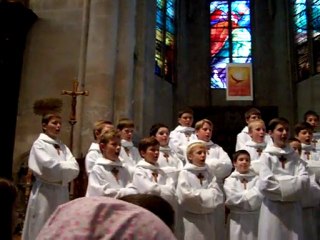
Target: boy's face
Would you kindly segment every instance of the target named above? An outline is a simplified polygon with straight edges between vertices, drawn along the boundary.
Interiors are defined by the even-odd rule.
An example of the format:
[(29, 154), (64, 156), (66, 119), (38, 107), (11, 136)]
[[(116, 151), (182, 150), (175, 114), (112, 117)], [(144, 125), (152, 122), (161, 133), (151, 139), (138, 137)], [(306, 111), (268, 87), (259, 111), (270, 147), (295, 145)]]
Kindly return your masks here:
[(145, 160), (147, 162), (153, 165), (155, 165), (158, 159), (159, 155), (159, 147), (161, 146), (157, 145), (154, 145), (156, 146), (150, 146), (145, 150), (147, 151), (141, 151), (141, 155)]
[(247, 173), (249, 172), (250, 162), (250, 156), (247, 154), (240, 154), (237, 158), (235, 162), (234, 161), (234, 166), (236, 170), (240, 173), (245, 174), (243, 173)]
[(160, 127), (157, 132), (155, 136), (156, 140), (160, 143), (160, 146), (167, 146), (169, 141), (169, 129), (165, 127)]
[(307, 115), (306, 122), (308, 123), (313, 127), (315, 128), (318, 127), (319, 123), (319, 121), (318, 117), (313, 115), (309, 115), (308, 117)]
[(132, 141), (133, 136), (134, 128), (128, 127), (129, 128), (124, 128), (120, 131), (120, 135), (121, 139), (123, 139), (127, 141)]
[(61, 122), (61, 118), (55, 116), (51, 118), (47, 124), (42, 124), (43, 126), (44, 132), (50, 137), (54, 139), (56, 139), (58, 136), (60, 132), (62, 123)]
[(310, 145), (313, 137), (313, 135), (311, 131), (312, 130), (304, 129), (300, 131), (299, 131), (298, 135), (295, 137), (299, 139), (301, 143), (305, 144)]
[(253, 121), (256, 120), (261, 119), (261, 116), (257, 114), (253, 114), (249, 116), (250, 117), (246, 119), (247, 124), (248, 124)]
[(273, 140), (274, 146), (281, 148), (285, 147), (289, 136), (289, 127), (288, 125), (278, 124), (277, 125), (274, 130), (270, 131), (270, 135)]
[(299, 156), (301, 155), (302, 147), (301, 148), (301, 143), (297, 141), (293, 141), (289, 143), (291, 144), (290, 145)]
[(191, 151), (188, 155), (188, 158), (191, 163), (199, 167), (201, 167), (205, 165), (206, 155), (206, 151), (207, 151), (205, 146), (199, 145), (198, 147), (197, 145), (193, 147)]
[(202, 127), (198, 130), (197, 129), (196, 134), (198, 138), (199, 139), (203, 141), (209, 142), (211, 140), (212, 134), (212, 128), (208, 123), (204, 123)]
[(264, 124), (259, 122), (260, 123), (255, 123), (249, 131), (249, 134), (254, 142), (259, 143), (263, 143), (266, 131), (265, 126)]
[(118, 159), (120, 152), (121, 146), (120, 142), (120, 138), (116, 137), (115, 137), (111, 139), (110, 139), (108, 143), (107, 144), (101, 143), (100, 144), (101, 150), (104, 157), (108, 159), (113, 161), (118, 160)]
[(183, 113), (179, 119), (178, 117), (178, 123), (182, 126), (187, 127), (191, 127), (193, 122), (193, 115), (189, 113)]

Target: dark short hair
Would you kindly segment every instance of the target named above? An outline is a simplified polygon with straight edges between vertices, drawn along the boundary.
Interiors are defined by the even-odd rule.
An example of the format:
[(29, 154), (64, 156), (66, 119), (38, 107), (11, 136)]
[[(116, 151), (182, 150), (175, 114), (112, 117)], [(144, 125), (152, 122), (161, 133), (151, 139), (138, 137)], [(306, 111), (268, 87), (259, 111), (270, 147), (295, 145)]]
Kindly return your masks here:
[(167, 128), (169, 131), (169, 127), (166, 125), (162, 123), (155, 123), (157, 124), (153, 124), (151, 127), (149, 132), (149, 136), (156, 136), (156, 134), (160, 128)]
[(282, 117), (277, 117), (279, 118), (274, 118), (270, 120), (268, 124), (268, 129), (266, 130), (271, 131), (273, 131), (279, 123), (280, 124), (281, 124), (285, 126), (289, 126), (289, 122), (286, 118)]
[(245, 113), (245, 118), (246, 120), (250, 118), (250, 116), (255, 115), (261, 116), (261, 113), (259, 109), (255, 108), (252, 108), (248, 109)]
[(305, 130), (310, 131), (308, 132), (313, 132), (313, 128), (312, 125), (306, 122), (299, 122), (301, 123), (297, 123), (294, 128), (294, 131), (296, 136), (298, 135), (300, 131)]
[(156, 140), (156, 138), (152, 136), (150, 137), (146, 137), (140, 140), (139, 145), (138, 143), (138, 148), (140, 155), (142, 151), (144, 152), (146, 151), (148, 147), (153, 146), (157, 146), (161, 144)]
[(306, 121), (309, 116), (315, 116), (319, 121), (319, 115), (317, 114), (318, 113), (312, 110), (308, 110), (308, 111), (304, 113), (304, 121)]
[(120, 119), (117, 125), (117, 129), (119, 130), (123, 130), (125, 128), (134, 128), (135, 126), (134, 127), (134, 123), (131, 119), (125, 118), (121, 118), (123, 119)]
[(184, 113), (188, 113), (192, 115), (193, 116), (194, 115), (194, 111), (189, 107), (183, 109), (178, 112), (178, 118), (181, 118)]
[(232, 162), (236, 162), (237, 158), (242, 154), (248, 155), (250, 160), (251, 160), (250, 157), (250, 155), (248, 151), (246, 150), (239, 150), (235, 152), (232, 156)]

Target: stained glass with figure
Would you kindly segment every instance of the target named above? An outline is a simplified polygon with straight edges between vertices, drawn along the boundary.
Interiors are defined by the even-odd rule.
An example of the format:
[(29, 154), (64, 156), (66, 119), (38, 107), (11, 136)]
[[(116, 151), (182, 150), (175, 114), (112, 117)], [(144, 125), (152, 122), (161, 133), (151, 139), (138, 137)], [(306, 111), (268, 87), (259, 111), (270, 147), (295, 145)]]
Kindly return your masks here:
[(159, 76), (164, 78), (170, 82), (173, 82), (174, 68), (174, 57), (176, 37), (176, 24), (175, 26), (176, 9), (175, 8), (176, 0), (157, 0), (156, 21), (156, 41), (155, 64), (155, 73)]
[(211, 88), (220, 89), (226, 88), (226, 67), (227, 63), (249, 63), (252, 61), (251, 48), (251, 37), (250, 4), (250, 0), (228, 0), (230, 1), (222, 0), (215, 0), (210, 2), (210, 47), (211, 61), (210, 65), (211, 73)]
[(305, 79), (315, 74), (320, 72), (320, 0), (292, 0), (294, 25), (295, 39), (296, 49), (297, 63), (299, 81)]

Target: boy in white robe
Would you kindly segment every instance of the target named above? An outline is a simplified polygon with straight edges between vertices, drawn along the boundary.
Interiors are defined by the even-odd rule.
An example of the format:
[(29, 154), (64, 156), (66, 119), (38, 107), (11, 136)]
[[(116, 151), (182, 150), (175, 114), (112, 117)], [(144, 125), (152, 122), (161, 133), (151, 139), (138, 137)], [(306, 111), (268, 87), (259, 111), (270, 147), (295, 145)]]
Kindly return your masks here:
[(256, 174), (259, 174), (259, 165), (260, 167), (259, 159), (263, 150), (265, 149), (267, 144), (265, 141), (266, 129), (264, 121), (260, 119), (258, 119), (250, 122), (248, 125), (249, 134), (251, 138), (251, 140), (247, 141), (243, 150), (245, 150), (249, 152), (251, 161), (251, 167)]
[(319, 155), (311, 143), (313, 138), (313, 128), (310, 124), (306, 122), (302, 122), (295, 125), (295, 130), (296, 138), (300, 141), (301, 145), (301, 151), (300, 158), (304, 160), (307, 168), (310, 180), (310, 186), (305, 192), (302, 199), (303, 217), (304, 235), (304, 239), (313, 240), (318, 240), (319, 231), (317, 228), (318, 220), (319, 220), (316, 213), (319, 211), (320, 197), (320, 185), (316, 180), (317, 176), (316, 175), (319, 170), (315, 171), (313, 170), (320, 169), (320, 164)]
[(91, 144), (85, 158), (85, 166), (87, 174), (88, 175), (89, 175), (95, 163), (98, 158), (102, 157), (102, 154), (100, 150), (99, 143), (99, 138), (102, 133), (114, 128), (114, 127), (111, 121), (103, 120), (99, 120), (94, 123), (93, 133), (94, 139), (94, 140)]
[(169, 176), (173, 178), (176, 184), (178, 178), (179, 172), (183, 167), (183, 161), (180, 160), (175, 152), (168, 146), (169, 140), (169, 127), (164, 124), (160, 123), (158, 123), (151, 126), (150, 131), (150, 136), (151, 136), (155, 137), (158, 141), (160, 145), (158, 161), (157, 161), (161, 169), (166, 172)]
[(303, 239), (303, 227), (301, 202), (305, 189), (307, 189), (309, 184), (309, 177), (304, 163), (294, 151), (287, 143), (289, 134), (289, 122), (283, 118), (276, 118), (271, 120), (268, 126), (269, 133), (273, 140), (273, 144), (266, 147), (260, 158), (261, 165), (259, 175), (260, 181), (259, 190), (264, 196), (260, 212), (258, 235), (258, 240), (281, 239), (287, 239), (294, 240)]
[(320, 153), (320, 132), (316, 130), (319, 126), (319, 116), (316, 112), (312, 110), (308, 110), (304, 115), (304, 121), (308, 123), (312, 126), (313, 130), (313, 135), (312, 144), (318, 153), (319, 151)]
[(184, 154), (186, 147), (191, 140), (197, 139), (195, 134), (195, 130), (192, 126), (193, 122), (193, 110), (189, 108), (187, 108), (180, 111), (179, 110), (178, 117), (178, 121), (179, 125), (172, 131), (170, 132), (169, 139), (169, 146), (173, 151), (177, 153), (179, 159), (185, 163), (185, 156)]
[[(218, 221), (224, 223), (224, 219), (215, 217), (215, 209), (223, 205), (224, 200), (222, 190), (210, 172), (208, 166), (205, 162), (206, 158), (206, 146), (202, 140), (195, 140), (190, 142), (187, 148), (188, 162), (181, 171), (179, 175), (176, 193), (177, 195), (179, 204), (182, 211), (184, 231), (183, 232), (183, 239), (195, 240), (193, 239), (202, 240), (206, 239), (215, 240), (221, 240), (216, 237), (218, 233), (216, 231), (216, 224), (221, 225)], [(219, 230), (223, 233), (223, 228)]]
[[(233, 167), (231, 160), (228, 155), (223, 149), (222, 147), (212, 141), (213, 124), (210, 120), (206, 119), (202, 119), (195, 124), (195, 129), (197, 138), (203, 141), (206, 145), (207, 150), (206, 157), (206, 164), (208, 165), (210, 173), (215, 177), (218, 184), (219, 184), (222, 190), (223, 184), (225, 178), (230, 175)], [(225, 236), (223, 229), (225, 228), (225, 221), (216, 221), (215, 227), (216, 227), (215, 233), (216, 235), (216, 239), (220, 239), (223, 240)], [(215, 213), (216, 219), (225, 219), (225, 206), (221, 205), (215, 209)]]
[(89, 178), (86, 195), (87, 197), (100, 196), (106, 196), (115, 198), (119, 198), (128, 195), (137, 193), (132, 184), (131, 183), (131, 178), (129, 172), (124, 165), (119, 159), (120, 147), (120, 137), (118, 133), (114, 130), (109, 130), (101, 136), (99, 144), (103, 157), (98, 158), (89, 176)]
[(23, 240), (34, 240), (47, 220), (59, 205), (69, 201), (69, 183), (78, 176), (79, 170), (79, 166), (76, 160), (67, 146), (58, 139), (61, 128), (61, 116), (55, 113), (44, 114), (42, 121), (42, 126), (43, 132), (33, 144), (29, 155), (28, 166), (35, 178), (29, 198), (25, 220), (23, 228), (22, 237)]
[(229, 177), (225, 179), (224, 185), (224, 189), (226, 196), (225, 204), (230, 210), (227, 223), (227, 240), (256, 240), (258, 236), (258, 228), (259, 214), (263, 196), (258, 190), (259, 184), (259, 178), (250, 168), (250, 154), (245, 150), (238, 150), (233, 157), (233, 162), (235, 170)]
[(133, 143), (134, 123), (132, 120), (125, 118), (121, 119), (117, 125), (117, 128), (120, 134), (121, 140), (121, 148), (119, 157), (128, 168), (129, 171), (132, 177), (136, 164), (141, 160), (141, 157), (137, 148), (138, 147), (135, 147)]
[[(236, 143), (235, 151), (237, 151), (244, 148), (246, 144), (251, 138), (249, 134), (248, 125), (250, 122), (259, 119), (261, 119), (261, 113), (259, 109), (255, 108), (250, 108), (249, 110), (245, 112), (245, 120), (247, 124), (243, 129), (237, 136)], [(268, 134), (266, 134), (265, 137), (265, 142), (268, 144), (272, 144), (272, 140)]]

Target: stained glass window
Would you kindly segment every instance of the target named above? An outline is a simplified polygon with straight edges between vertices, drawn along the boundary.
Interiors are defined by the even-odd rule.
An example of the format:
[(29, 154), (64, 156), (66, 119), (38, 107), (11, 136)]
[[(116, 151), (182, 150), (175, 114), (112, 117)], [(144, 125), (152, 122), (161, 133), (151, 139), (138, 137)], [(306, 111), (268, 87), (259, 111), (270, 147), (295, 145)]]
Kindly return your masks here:
[(298, 74), (299, 80), (305, 79), (317, 73), (320, 73), (320, 0), (292, 0), (293, 6), (294, 29), (295, 35), (295, 39), (297, 60)]
[(215, 0), (210, 2), (210, 45), (211, 61), (210, 65), (211, 73), (211, 88), (226, 88), (226, 67), (227, 63), (249, 63), (252, 61), (251, 52), (251, 38), (250, 15), (250, 0)]
[(157, 0), (156, 21), (156, 41), (155, 64), (155, 73), (159, 76), (169, 81), (169, 82), (173, 82), (174, 69), (174, 65), (176, 36), (176, 26), (175, 22), (176, 12), (176, 0)]

